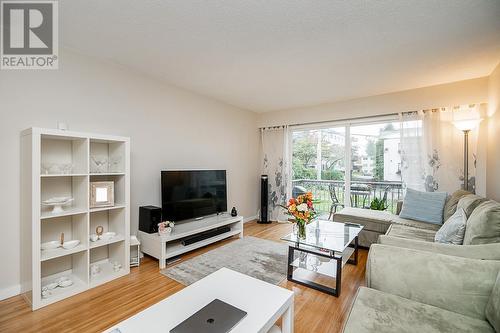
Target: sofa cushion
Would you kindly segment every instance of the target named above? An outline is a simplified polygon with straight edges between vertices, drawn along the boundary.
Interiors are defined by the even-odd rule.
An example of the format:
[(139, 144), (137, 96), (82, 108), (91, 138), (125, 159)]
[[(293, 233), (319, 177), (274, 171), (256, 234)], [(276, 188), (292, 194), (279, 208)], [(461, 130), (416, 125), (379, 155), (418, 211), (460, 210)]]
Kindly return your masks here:
[(429, 242), (434, 242), (436, 232), (428, 229), (416, 228), (408, 226), (396, 224), (392, 224), (386, 234), (387, 235), (392, 237), (396, 237), (409, 239), (418, 240)]
[(469, 217), (476, 207), (480, 205), (480, 204), (488, 199), (485, 198), (474, 194), (470, 194), (464, 196), (460, 198), (457, 204), (457, 209), (460, 208), (464, 209), (465, 213), (466, 213), (467, 217)]
[(465, 212), (462, 208), (459, 208), (443, 225), (440, 229), (436, 232), (434, 240), (435, 242), (442, 243), (458, 245), (462, 245), (463, 243), (467, 219)]
[(428, 192), (418, 191), (411, 189), (407, 189), (400, 215), (400, 217), (420, 221), (438, 224), (443, 224), (443, 212), (445, 203), (447, 196), (447, 192)]
[(474, 210), (468, 219), (467, 222), (464, 240), (464, 244), (469, 245), (496, 243), (500, 242), (500, 204), (491, 200), (483, 202), (478, 206)]
[(343, 332), (350, 333), (379, 332), (391, 333), (410, 332), (420, 333), (445, 332), (455, 333), (458, 332), (494, 332), (493, 328), (485, 321), (469, 317), (425, 304), (365, 287), (360, 287)]
[(458, 202), (463, 196), (471, 194), (470, 192), (462, 190), (456, 190), (452, 195), (447, 198), (444, 208), (443, 215), (443, 220), (446, 221), (456, 212)]
[(362, 247), (369, 248), (372, 244), (377, 243), (378, 240), (381, 233), (363, 229), (359, 234), (358, 237), (358, 245)]
[(497, 277), (497, 279), (485, 311), (487, 319), (491, 325), (495, 328), (496, 332), (500, 332), (500, 271)]
[(381, 211), (349, 207), (347, 207), (334, 214), (333, 220), (336, 222), (349, 223), (353, 223), (360, 224), (364, 226), (364, 230), (374, 231), (380, 233), (385, 233), (392, 222), (393, 214), (385, 211)]
[(392, 218), (392, 223), (415, 228), (425, 229), (429, 230), (436, 231), (440, 229), (441, 225), (437, 224), (430, 223), (413, 220), (404, 218), (399, 217), (401, 216), (394, 215)]

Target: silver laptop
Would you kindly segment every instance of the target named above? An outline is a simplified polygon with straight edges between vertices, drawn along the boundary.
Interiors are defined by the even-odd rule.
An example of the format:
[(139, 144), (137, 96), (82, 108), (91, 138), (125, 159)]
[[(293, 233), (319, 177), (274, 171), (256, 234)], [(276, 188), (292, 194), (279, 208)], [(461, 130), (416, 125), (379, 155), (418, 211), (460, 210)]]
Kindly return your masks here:
[(170, 333), (226, 333), (231, 331), (248, 313), (218, 299), (216, 299), (207, 305), (188, 318), (170, 331)]

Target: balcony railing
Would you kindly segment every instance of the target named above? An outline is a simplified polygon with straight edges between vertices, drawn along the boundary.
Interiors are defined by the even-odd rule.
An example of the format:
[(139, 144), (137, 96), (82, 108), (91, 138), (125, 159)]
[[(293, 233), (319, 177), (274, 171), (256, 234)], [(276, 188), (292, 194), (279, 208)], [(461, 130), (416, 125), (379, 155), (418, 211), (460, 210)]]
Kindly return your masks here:
[[(388, 212), (396, 213), (397, 202), (403, 198), (402, 183), (393, 181), (363, 181), (353, 180), (351, 183), (351, 195), (349, 201), (351, 207), (365, 208), (369, 208), (371, 203), (374, 198), (386, 198), (387, 208)], [(308, 191), (312, 192), (315, 200), (320, 201), (315, 205), (315, 209), (323, 216), (328, 215), (332, 204), (336, 198), (340, 204), (345, 204), (345, 182), (333, 180), (318, 180), (303, 179), (292, 181), (293, 195), (300, 191), (300, 187), (304, 188)], [(337, 211), (341, 209), (343, 207), (338, 207)]]

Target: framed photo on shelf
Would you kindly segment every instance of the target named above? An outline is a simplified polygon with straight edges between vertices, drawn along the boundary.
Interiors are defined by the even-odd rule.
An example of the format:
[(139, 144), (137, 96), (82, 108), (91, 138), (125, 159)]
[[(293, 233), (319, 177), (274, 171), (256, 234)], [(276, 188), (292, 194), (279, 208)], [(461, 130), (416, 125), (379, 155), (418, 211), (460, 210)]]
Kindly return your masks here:
[(114, 206), (114, 181), (99, 181), (97, 182), (90, 182), (90, 208), (107, 207)]

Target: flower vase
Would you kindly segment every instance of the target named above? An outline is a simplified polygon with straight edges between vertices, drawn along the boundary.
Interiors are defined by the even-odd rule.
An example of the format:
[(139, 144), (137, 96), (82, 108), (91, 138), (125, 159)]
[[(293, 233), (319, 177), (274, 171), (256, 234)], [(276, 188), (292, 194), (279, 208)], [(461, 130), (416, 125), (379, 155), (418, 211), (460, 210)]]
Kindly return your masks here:
[(306, 222), (303, 220), (298, 220), (296, 224), (297, 224), (297, 237), (300, 239), (306, 239)]

